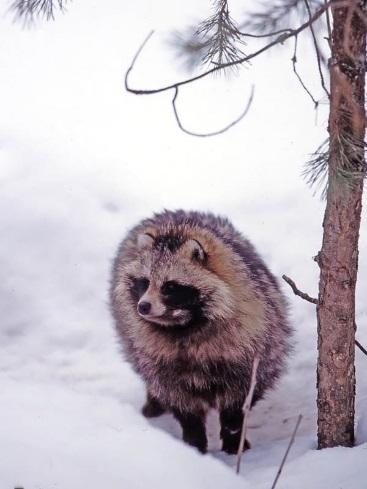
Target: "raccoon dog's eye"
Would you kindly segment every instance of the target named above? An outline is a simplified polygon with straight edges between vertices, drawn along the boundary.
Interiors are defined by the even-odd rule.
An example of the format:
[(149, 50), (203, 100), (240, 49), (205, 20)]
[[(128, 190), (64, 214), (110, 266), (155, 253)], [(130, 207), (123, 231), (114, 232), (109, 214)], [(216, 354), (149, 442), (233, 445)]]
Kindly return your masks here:
[(138, 289), (139, 289), (139, 292), (144, 293), (148, 288), (150, 283), (148, 279), (144, 278), (140, 278), (136, 280), (136, 284)]
[(178, 288), (178, 284), (176, 282), (172, 281), (168, 281), (164, 283), (161, 289), (162, 294), (166, 295), (170, 295), (174, 293), (177, 289)]
[(140, 298), (145, 292), (148, 289), (150, 281), (146, 278), (135, 278), (131, 277), (131, 284), (130, 289), (133, 296), (135, 300), (139, 300)]

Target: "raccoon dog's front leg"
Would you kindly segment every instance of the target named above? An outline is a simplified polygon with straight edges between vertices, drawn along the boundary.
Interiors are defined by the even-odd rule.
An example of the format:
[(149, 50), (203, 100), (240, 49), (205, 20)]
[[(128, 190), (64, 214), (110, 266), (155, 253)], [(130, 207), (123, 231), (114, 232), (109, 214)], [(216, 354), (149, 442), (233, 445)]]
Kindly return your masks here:
[(195, 447), (202, 453), (206, 453), (207, 449), (207, 441), (205, 423), (205, 412), (195, 413), (182, 412), (174, 408), (172, 411), (174, 415), (181, 425), (183, 432), (183, 440), (187, 443)]
[[(220, 421), (221, 427), (220, 436), (222, 439), (222, 450), (229, 454), (233, 454), (237, 453), (240, 441), (242, 425), (243, 421), (243, 412), (241, 408), (237, 407), (230, 407), (232, 408), (227, 408), (220, 411)], [(244, 445), (244, 450), (251, 448), (249, 443), (246, 439)]]
[(153, 396), (148, 392), (147, 395), (147, 399), (145, 404), (142, 409), (142, 414), (146, 417), (148, 418), (157, 417), (161, 415), (165, 412), (165, 409), (158, 399)]

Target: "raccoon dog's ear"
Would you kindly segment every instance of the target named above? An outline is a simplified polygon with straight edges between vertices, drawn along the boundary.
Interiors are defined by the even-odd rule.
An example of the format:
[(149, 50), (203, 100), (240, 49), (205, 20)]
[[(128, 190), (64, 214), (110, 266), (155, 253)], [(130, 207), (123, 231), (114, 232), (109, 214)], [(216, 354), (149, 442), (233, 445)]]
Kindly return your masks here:
[(193, 258), (200, 262), (204, 262), (206, 257), (206, 254), (200, 243), (194, 239), (189, 239), (184, 243), (183, 248), (186, 253), (191, 257), (189, 258)]
[(137, 242), (137, 246), (139, 250), (147, 249), (152, 248), (154, 240), (154, 238), (151, 234), (147, 233), (143, 233), (139, 235), (138, 234)]

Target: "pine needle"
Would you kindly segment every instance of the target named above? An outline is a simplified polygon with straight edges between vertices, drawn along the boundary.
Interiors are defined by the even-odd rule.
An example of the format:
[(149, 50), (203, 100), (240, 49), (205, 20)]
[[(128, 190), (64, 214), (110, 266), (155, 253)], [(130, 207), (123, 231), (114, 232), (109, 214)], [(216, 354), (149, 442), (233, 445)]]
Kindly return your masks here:
[(22, 20), (25, 25), (33, 24), (36, 18), (45, 18), (47, 21), (55, 19), (55, 10), (63, 12), (65, 11), (68, 0), (14, 0), (9, 9), (14, 12), (16, 20)]

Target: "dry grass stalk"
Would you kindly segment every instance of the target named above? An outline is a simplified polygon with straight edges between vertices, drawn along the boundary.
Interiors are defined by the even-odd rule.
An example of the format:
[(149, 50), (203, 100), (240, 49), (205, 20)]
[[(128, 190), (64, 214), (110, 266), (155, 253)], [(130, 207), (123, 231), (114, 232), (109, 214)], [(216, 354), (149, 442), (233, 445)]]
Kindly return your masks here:
[(246, 437), (247, 428), (249, 415), (252, 403), (253, 396), (256, 384), (257, 369), (259, 364), (260, 358), (259, 354), (256, 354), (253, 361), (252, 372), (250, 386), (249, 391), (246, 397), (243, 407), (244, 416), (243, 421), (239, 446), (237, 454), (237, 458), (236, 473), (238, 474), (240, 469), (241, 459), (242, 454)]

